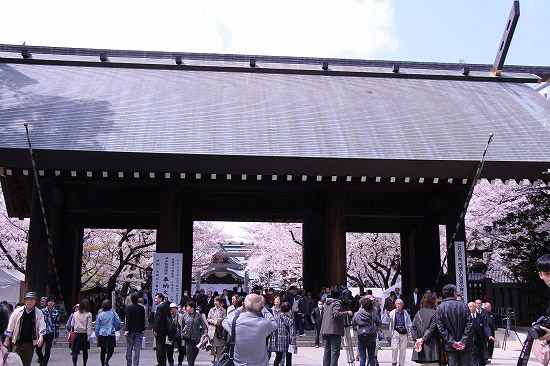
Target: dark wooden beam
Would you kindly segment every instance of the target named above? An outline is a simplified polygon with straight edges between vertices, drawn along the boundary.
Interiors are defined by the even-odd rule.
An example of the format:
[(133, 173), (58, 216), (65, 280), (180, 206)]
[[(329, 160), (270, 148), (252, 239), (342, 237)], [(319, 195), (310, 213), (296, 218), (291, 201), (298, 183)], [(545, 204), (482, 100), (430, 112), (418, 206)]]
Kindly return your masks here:
[(519, 0), (514, 0), (506, 25), (497, 53), (491, 72), (497, 76), (501, 75), (506, 57), (512, 40), (515, 29), (519, 19), (520, 13), (520, 7)]

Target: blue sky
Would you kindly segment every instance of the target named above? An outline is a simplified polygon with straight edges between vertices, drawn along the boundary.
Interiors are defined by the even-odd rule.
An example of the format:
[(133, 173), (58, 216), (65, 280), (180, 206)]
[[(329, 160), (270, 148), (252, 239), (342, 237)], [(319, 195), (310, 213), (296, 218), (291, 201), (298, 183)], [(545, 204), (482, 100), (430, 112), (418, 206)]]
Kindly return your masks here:
[[(401, 59), (421, 61), (457, 62), (460, 58), (471, 63), (493, 63), (513, 1), (506, 0), (466, 0), (456, 1), (434, 0), (394, 0), (394, 28), (392, 32), (399, 43), (397, 52), (378, 51), (374, 57), (381, 59)], [(506, 61), (507, 64), (550, 65), (550, 28), (549, 24), (550, 0), (535, 0), (529, 1), (521, 0), (520, 5), (521, 14)]]
[[(160, 2), (145, 0), (96, 0), (92, 1), (56, 0), (3, 0), (0, 15), (0, 43), (25, 43), (33, 45), (223, 53), (238, 53), (301, 56), (455, 62), (461, 59), (471, 63), (492, 63), (513, 1), (509, 0), (268, 0), (164, 0)], [(550, 0), (522, 0), (520, 19), (506, 63), (511, 64), (542, 65), (550, 64), (548, 15), (550, 11)]]

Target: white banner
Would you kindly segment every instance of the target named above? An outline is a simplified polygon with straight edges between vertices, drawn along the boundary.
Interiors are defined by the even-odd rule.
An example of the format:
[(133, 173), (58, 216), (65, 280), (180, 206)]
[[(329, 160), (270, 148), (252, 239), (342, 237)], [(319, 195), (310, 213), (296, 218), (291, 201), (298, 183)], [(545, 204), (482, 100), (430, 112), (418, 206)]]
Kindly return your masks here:
[[(179, 304), (181, 300), (182, 286), (182, 277), (183, 255), (182, 253), (155, 253), (153, 260), (153, 279), (152, 290), (153, 296), (158, 293), (162, 293), (167, 301)], [(153, 304), (153, 311), (156, 311), (156, 304)]]
[(454, 244), (455, 255), (456, 277), (456, 281), (457, 291), (463, 298), (465, 303), (468, 303), (467, 284), (467, 274), (466, 259), (465, 242), (461, 241), (455, 241)]

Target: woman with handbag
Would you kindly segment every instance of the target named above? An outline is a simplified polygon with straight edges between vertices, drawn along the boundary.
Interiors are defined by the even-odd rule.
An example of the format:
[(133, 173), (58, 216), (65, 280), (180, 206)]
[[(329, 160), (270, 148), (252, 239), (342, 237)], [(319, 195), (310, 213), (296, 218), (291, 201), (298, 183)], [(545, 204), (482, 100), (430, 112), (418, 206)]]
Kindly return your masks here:
[(185, 343), (188, 366), (193, 366), (199, 351), (197, 346), (203, 334), (208, 334), (208, 327), (201, 313), (196, 311), (196, 303), (192, 301), (189, 301), (186, 307), (186, 311), (184, 312), (183, 327), (181, 338)]
[(88, 351), (90, 348), (90, 343), (92, 328), (92, 315), (90, 311), (90, 304), (88, 299), (82, 299), (80, 303), (79, 308), (73, 315), (71, 322), (71, 326), (74, 330), (74, 335), (71, 346), (73, 366), (76, 366), (79, 352), (82, 351), (83, 361), (83, 365), (86, 365), (88, 358)]
[(95, 330), (98, 341), (98, 345), (101, 349), (100, 360), (102, 366), (109, 366), (109, 361), (113, 354), (116, 345), (115, 332), (121, 329), (121, 322), (119, 316), (112, 309), (112, 303), (109, 299), (102, 302), (102, 312), (97, 317)]
[(415, 316), (411, 328), (411, 333), (414, 341), (416, 342), (412, 356), (412, 361), (426, 365), (439, 365), (440, 355), (440, 344), (437, 329), (435, 316), (436, 298), (434, 294), (428, 293), (423, 296), (421, 303), (421, 307)]
[(214, 307), (210, 309), (207, 320), (208, 324), (209, 324), (208, 329), (209, 336), (212, 340), (211, 357), (212, 355), (211, 361), (214, 363), (216, 360), (221, 358), (225, 344), (224, 337), (224, 330), (222, 326), (222, 322), (226, 315), (226, 311), (223, 307), (223, 299), (219, 296), (214, 299)]
[(361, 307), (357, 313), (355, 313), (352, 319), (352, 326), (357, 327), (357, 334), (360, 366), (366, 366), (367, 355), (368, 353), (369, 366), (376, 366), (376, 359), (375, 352), (378, 334), (378, 329), (382, 324), (375, 309), (373, 300), (368, 296), (360, 299), (360, 305)]
[(282, 314), (276, 318), (277, 327), (271, 335), (271, 349), (276, 355), (273, 366), (278, 366), (281, 362), (284, 355), (286, 355), (285, 366), (291, 366), (292, 362), (292, 354), (289, 350), (289, 346), (293, 346), (294, 350), (296, 347), (296, 333), (293, 319), (289, 315), (291, 308), (290, 304), (287, 302), (283, 302), (280, 307)]

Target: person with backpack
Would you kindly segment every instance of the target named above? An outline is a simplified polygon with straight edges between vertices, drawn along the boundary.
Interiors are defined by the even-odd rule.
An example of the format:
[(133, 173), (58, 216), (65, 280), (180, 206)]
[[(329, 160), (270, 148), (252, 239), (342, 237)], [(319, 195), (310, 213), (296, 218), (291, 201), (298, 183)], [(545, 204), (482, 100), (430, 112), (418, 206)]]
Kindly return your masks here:
[(112, 310), (112, 303), (109, 299), (102, 302), (102, 312), (97, 316), (96, 321), (95, 332), (98, 339), (98, 345), (101, 349), (100, 356), (100, 361), (102, 366), (109, 366), (109, 361), (114, 353), (114, 349), (116, 346), (115, 331), (121, 330), (121, 322), (117, 313)]
[(170, 303), (170, 310), (169, 321), (167, 329), (166, 344), (166, 351), (168, 363), (170, 365), (174, 365), (174, 360), (173, 356), (174, 352), (174, 348), (177, 347), (178, 353), (178, 363), (180, 366), (183, 362), (183, 358), (185, 354), (184, 346), (182, 343), (181, 334), (183, 327), (183, 314), (178, 312), (178, 305), (175, 303)]
[(296, 333), (293, 320), (288, 314), (291, 308), (289, 303), (284, 302), (281, 306), (282, 314), (276, 318), (277, 327), (271, 335), (271, 349), (276, 355), (273, 366), (279, 366), (285, 354), (286, 358), (285, 366), (291, 366), (292, 362), (292, 353), (289, 352), (289, 345), (296, 347)]
[(352, 326), (356, 328), (357, 337), (358, 341), (357, 345), (359, 352), (359, 356), (360, 366), (366, 366), (367, 354), (368, 354), (369, 366), (376, 366), (376, 360), (375, 354), (376, 344), (376, 339), (378, 335), (378, 329), (382, 324), (375, 309), (373, 300), (368, 295), (360, 300), (360, 308), (357, 313), (355, 313), (352, 319)]
[(292, 305), (292, 311), (294, 314), (294, 322), (297, 333), (298, 331), (298, 336), (302, 337), (305, 336), (304, 321), (304, 315), (306, 311), (305, 300), (302, 295), (302, 290), (297, 290)]

